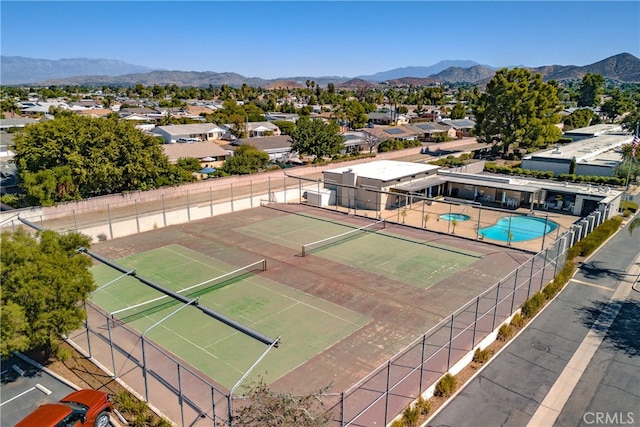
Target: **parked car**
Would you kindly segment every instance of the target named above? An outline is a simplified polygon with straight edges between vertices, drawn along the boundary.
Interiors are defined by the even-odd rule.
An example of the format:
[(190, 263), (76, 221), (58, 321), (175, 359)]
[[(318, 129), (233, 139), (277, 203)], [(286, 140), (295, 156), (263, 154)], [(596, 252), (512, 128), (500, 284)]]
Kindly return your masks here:
[(201, 139), (199, 138), (178, 138), (177, 141), (179, 143), (190, 143), (201, 142)]
[(94, 390), (80, 390), (70, 394), (62, 399), (57, 403), (42, 405), (15, 425), (18, 427), (106, 427), (110, 425), (109, 415), (113, 410), (112, 402), (107, 394), (103, 392)]

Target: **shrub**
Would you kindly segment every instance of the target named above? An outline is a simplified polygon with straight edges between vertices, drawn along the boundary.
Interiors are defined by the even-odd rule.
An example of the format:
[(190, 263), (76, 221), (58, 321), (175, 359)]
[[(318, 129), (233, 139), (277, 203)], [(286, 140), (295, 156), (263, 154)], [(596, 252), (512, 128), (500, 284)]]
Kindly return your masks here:
[(398, 420), (394, 420), (391, 424), (390, 427), (403, 427), (406, 425), (404, 421), (404, 419), (396, 419)]
[(474, 353), (473, 360), (473, 362), (477, 362), (475, 363), (481, 364), (485, 362), (489, 359), (489, 353), (488, 349), (484, 349), (482, 350), (479, 348), (477, 348)]
[(454, 376), (448, 373), (443, 377), (442, 377), (436, 385), (434, 394), (437, 396), (447, 397), (451, 396), (456, 389), (457, 385), (457, 381)]
[(431, 403), (429, 400), (425, 400), (421, 394), (416, 401), (414, 406), (420, 411), (418, 412), (422, 415), (427, 415), (431, 410)]
[(525, 325), (525, 320), (521, 313), (516, 313), (512, 318), (511, 322), (509, 323), (514, 327), (519, 328)]
[(420, 417), (420, 413), (419, 409), (411, 405), (408, 405), (403, 412), (403, 416), (402, 418), (405, 424), (410, 427), (416, 426)]
[(633, 213), (637, 212), (638, 208), (638, 204), (630, 200), (622, 200), (620, 204), (620, 208), (624, 210), (628, 210), (632, 212)]
[(72, 357), (73, 353), (73, 352), (70, 348), (63, 346), (59, 346), (61, 347), (56, 348), (56, 357), (59, 361), (64, 362), (65, 362)]
[(533, 296), (528, 299), (523, 305), (522, 310), (523, 316), (526, 318), (532, 318), (542, 307), (546, 299), (544, 295), (540, 292), (536, 292)]
[(500, 327), (498, 332), (497, 339), (501, 341), (507, 341), (513, 334), (513, 327), (509, 324), (504, 323), (501, 327)]

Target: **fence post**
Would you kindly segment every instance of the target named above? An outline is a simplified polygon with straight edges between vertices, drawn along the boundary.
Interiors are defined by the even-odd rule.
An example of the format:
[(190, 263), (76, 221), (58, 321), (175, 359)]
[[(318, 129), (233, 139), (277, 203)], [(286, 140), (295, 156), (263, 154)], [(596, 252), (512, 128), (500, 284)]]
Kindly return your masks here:
[(164, 193), (161, 194), (162, 209), (163, 217), (163, 222), (165, 228), (167, 226), (166, 213), (164, 197)]
[(388, 420), (388, 407), (389, 399), (390, 377), (390, 372), (391, 360), (389, 359), (387, 366), (387, 380), (385, 396), (385, 400), (384, 421), (384, 425), (386, 425)]
[(287, 189), (286, 180), (286, 176), (287, 175), (283, 176), (284, 196), (284, 203), (287, 203)]
[(212, 218), (213, 214), (213, 193), (212, 187), (209, 187), (210, 203), (210, 215)]
[[(184, 406), (183, 397), (181, 383), (181, 377), (180, 364), (176, 364), (177, 368), (178, 391), (178, 399), (180, 408), (181, 418), (181, 425), (183, 426), (185, 425), (184, 414), (184, 409), (183, 404)], [(214, 417), (215, 419), (215, 415), (214, 413)]]
[(548, 251), (548, 247), (546, 250), (545, 248), (545, 253), (544, 258), (542, 272), (541, 276), (541, 281), (539, 290), (541, 290), (543, 288), (545, 273), (547, 265)]
[(113, 342), (110, 322), (108, 317), (105, 317), (107, 324), (108, 334), (109, 340), (109, 344), (112, 362), (112, 366), (113, 378), (117, 378), (116, 368), (114, 355), (113, 346)]
[(499, 280), (497, 287), (496, 293), (496, 297), (494, 309), (494, 314), (493, 318), (492, 331), (496, 329), (495, 328), (497, 314), (499, 299), (500, 286), (501, 282)]
[(423, 379), (424, 363), (425, 352), (426, 338), (426, 334), (424, 334), (422, 338), (422, 346), (421, 357), (420, 368), (419, 389), (418, 394), (420, 395), (422, 392)]
[(109, 223), (110, 238), (113, 239), (113, 226), (110, 211), (110, 204), (107, 204), (108, 221)]
[(78, 232), (77, 218), (75, 209), (72, 210), (74, 223), (75, 231)]
[(192, 221), (191, 220), (190, 215), (190, 203), (189, 192), (187, 189), (186, 193), (187, 203), (187, 210), (188, 222)]
[(140, 226), (139, 219), (138, 206), (137, 199), (135, 199), (135, 208), (136, 218), (137, 232), (140, 233)]
[(450, 337), (449, 341), (449, 345), (447, 363), (447, 371), (449, 371), (450, 367), (451, 356), (452, 348), (453, 333), (454, 325), (454, 316), (452, 313), (451, 318)]
[(145, 339), (144, 335), (141, 335), (142, 360), (142, 366), (144, 383), (145, 393), (145, 399), (148, 403), (149, 399), (148, 387), (147, 372), (146, 362), (145, 349), (145, 344), (144, 346)]
[(518, 271), (519, 273), (520, 268), (517, 268), (515, 272), (514, 285), (512, 299), (511, 307), (510, 311), (510, 315), (514, 314), (515, 297), (517, 289)]
[(527, 298), (528, 299), (529, 299), (533, 275), (533, 271), (535, 262), (535, 254), (534, 257), (531, 258), (531, 263), (530, 276), (528, 281)]
[(234, 200), (233, 187), (233, 183), (230, 183), (230, 190), (231, 202), (230, 200), (231, 206), (231, 212), (234, 212)]
[[(85, 325), (87, 336), (87, 343), (89, 356), (91, 359), (92, 355), (91, 345), (90, 338), (90, 330), (89, 319), (86, 301), (84, 302), (85, 314)], [(108, 318), (107, 321), (108, 323)]]
[(344, 420), (345, 420), (345, 416), (344, 411), (345, 411), (344, 406), (345, 408), (344, 396), (344, 392), (345, 391), (341, 392), (341, 423), (340, 421), (341, 426), (343, 426), (345, 425)]
[(473, 334), (472, 341), (472, 348), (475, 347), (476, 332), (478, 319), (479, 303), (480, 297), (478, 296), (476, 300), (476, 306), (474, 322)]
[(253, 202), (253, 184), (251, 179), (250, 182), (250, 207), (252, 208), (254, 207)]

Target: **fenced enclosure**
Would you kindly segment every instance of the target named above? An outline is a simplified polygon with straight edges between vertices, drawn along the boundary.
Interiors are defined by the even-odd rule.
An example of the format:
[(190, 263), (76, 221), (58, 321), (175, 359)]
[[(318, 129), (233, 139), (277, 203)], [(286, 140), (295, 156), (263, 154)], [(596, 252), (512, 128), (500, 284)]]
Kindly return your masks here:
[[(496, 220), (505, 217), (535, 217), (560, 224), (557, 229), (525, 244), (507, 241), (496, 243), (526, 249), (533, 256), (487, 290), (471, 300), (352, 386), (339, 393), (332, 393), (322, 397), (330, 408), (334, 425), (368, 426), (375, 422), (389, 422), (447, 371), (455, 368), (457, 362), (515, 312), (527, 298), (551, 280), (564, 263), (567, 249), (583, 238), (606, 218), (599, 210), (585, 218), (568, 217), (566, 222), (551, 212), (522, 212), (493, 207), (469, 205), (458, 201), (428, 198), (421, 196), (392, 194), (397, 200), (380, 210), (361, 208), (357, 201), (362, 197), (353, 190), (352, 205), (342, 206), (334, 200), (322, 208), (326, 210), (345, 211), (350, 215), (378, 220), (481, 241), (480, 229), (494, 225)], [(99, 361), (106, 368), (181, 426), (230, 424), (228, 413), (232, 407), (246, 404), (245, 399), (233, 394), (188, 364), (180, 360), (126, 325), (110, 322), (108, 314), (89, 302), (85, 330), (70, 337), (87, 355)], [(212, 198), (201, 200), (188, 192), (179, 192), (176, 200), (187, 205), (179, 206), (167, 202), (167, 193), (147, 200), (136, 199), (135, 203), (107, 204), (106, 212), (94, 213), (93, 208), (88, 208), (81, 213), (76, 208), (70, 218), (60, 216), (20, 213), (21, 217), (44, 227), (62, 231), (107, 230), (106, 239), (118, 238), (120, 233), (129, 234), (156, 229), (151, 221), (160, 219), (159, 227), (250, 208), (269, 201), (291, 203), (306, 199), (305, 192), (311, 190), (321, 191), (321, 182), (284, 178), (281, 185), (268, 180), (240, 192), (231, 186), (211, 190)], [(439, 217), (448, 214), (469, 215), (469, 220), (456, 222)]]

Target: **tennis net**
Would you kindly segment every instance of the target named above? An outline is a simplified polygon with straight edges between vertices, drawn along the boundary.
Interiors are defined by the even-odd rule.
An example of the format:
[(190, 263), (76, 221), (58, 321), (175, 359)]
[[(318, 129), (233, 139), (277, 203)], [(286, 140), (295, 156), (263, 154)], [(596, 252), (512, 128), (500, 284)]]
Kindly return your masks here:
[[(176, 291), (174, 293), (191, 298), (196, 298), (205, 294), (242, 280), (258, 271), (265, 271), (267, 267), (266, 259), (261, 260), (235, 270)], [(122, 322), (126, 323), (162, 310), (180, 301), (167, 294), (166, 294), (161, 296), (130, 306), (111, 312), (111, 319), (115, 322), (117, 318)]]
[(386, 228), (386, 222), (383, 218), (382, 220), (351, 230), (345, 232), (340, 234), (302, 245), (302, 251), (301, 253), (303, 257), (312, 252), (313, 251), (323, 248), (360, 236), (369, 232), (376, 232)]

